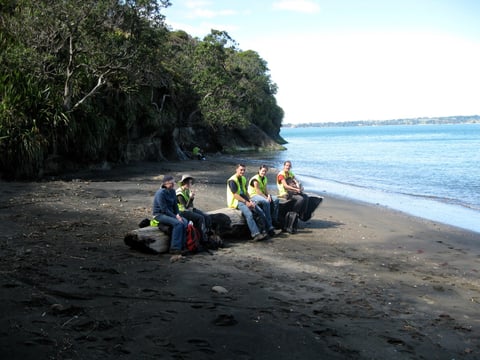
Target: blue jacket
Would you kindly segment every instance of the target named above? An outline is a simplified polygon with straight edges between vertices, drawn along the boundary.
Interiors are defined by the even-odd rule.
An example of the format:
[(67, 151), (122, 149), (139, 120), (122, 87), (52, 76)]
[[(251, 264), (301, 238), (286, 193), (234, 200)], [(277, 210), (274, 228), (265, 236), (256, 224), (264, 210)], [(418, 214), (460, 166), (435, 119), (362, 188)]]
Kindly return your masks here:
[(160, 188), (156, 193), (154, 197), (152, 211), (154, 217), (158, 215), (163, 214), (172, 217), (176, 217), (179, 212), (175, 190), (173, 189)]

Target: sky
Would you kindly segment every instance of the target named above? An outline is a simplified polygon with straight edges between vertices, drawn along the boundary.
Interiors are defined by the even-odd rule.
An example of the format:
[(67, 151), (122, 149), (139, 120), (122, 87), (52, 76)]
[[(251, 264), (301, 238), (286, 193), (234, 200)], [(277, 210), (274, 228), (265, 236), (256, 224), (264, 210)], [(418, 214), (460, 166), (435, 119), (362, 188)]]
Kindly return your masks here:
[(254, 50), (267, 62), (272, 81), (278, 86), (277, 103), (285, 112), (283, 123), (339, 122), (363, 120), (385, 120), (407, 118), (467, 115), (480, 115), (480, 4), (479, 0), (171, 0), (172, 5), (163, 11), (168, 26), (173, 30), (183, 30), (195, 37), (202, 39), (213, 29), (227, 32), (238, 44), (239, 50)]

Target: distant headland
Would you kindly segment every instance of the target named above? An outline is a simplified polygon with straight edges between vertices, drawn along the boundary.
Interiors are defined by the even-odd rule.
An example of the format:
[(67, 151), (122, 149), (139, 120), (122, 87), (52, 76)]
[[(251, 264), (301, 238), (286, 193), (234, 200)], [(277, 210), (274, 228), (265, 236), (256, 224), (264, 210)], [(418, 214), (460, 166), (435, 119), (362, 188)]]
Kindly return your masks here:
[(283, 124), (282, 127), (340, 127), (363, 126), (395, 125), (415, 125), (438, 124), (449, 124), (472, 123), (480, 123), (480, 115), (472, 115), (468, 116), (460, 116), (438, 117), (423, 117), (403, 119), (379, 120), (364, 120), (341, 122), (323, 122), (291, 124), (292, 123)]

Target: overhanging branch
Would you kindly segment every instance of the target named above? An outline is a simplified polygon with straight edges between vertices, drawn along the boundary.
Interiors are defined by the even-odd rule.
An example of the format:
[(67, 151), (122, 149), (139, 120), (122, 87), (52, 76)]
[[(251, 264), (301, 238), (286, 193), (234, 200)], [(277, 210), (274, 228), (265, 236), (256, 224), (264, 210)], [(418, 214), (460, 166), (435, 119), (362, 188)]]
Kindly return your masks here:
[(93, 96), (100, 87), (105, 84), (104, 76), (107, 75), (108, 71), (107, 73), (101, 74), (98, 79), (97, 83), (91, 90), (88, 94), (87, 94), (81, 99), (72, 107), (71, 111), (73, 111), (77, 108), (90, 97)]

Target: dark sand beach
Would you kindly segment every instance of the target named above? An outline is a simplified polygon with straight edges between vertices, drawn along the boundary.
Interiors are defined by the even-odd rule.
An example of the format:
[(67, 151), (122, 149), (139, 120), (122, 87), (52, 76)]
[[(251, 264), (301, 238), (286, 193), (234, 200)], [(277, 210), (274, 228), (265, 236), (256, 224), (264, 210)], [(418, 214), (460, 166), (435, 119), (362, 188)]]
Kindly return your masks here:
[[(164, 174), (173, 174), (178, 180), (184, 172), (196, 177), (196, 206), (207, 211), (225, 207), (225, 180), (234, 173), (235, 159), (210, 157), (205, 161), (187, 161), (137, 164), (126, 167), (78, 173), (64, 179), (38, 182), (0, 182), (0, 359), (446, 359), (480, 359), (480, 234), (412, 217), (380, 207), (333, 197), (324, 192), (324, 201), (307, 223), (301, 222), (298, 235), (283, 234), (271, 240), (253, 243), (246, 239), (226, 240), (225, 247), (211, 254), (202, 253), (172, 261), (169, 254), (151, 255), (132, 250), (123, 243), (124, 236), (144, 218), (150, 216), (152, 198)], [(254, 175), (256, 168), (247, 164), (247, 176)], [(272, 169), (268, 175), (272, 184), (277, 169)], [(227, 289), (225, 293), (213, 291), (215, 285)]]

